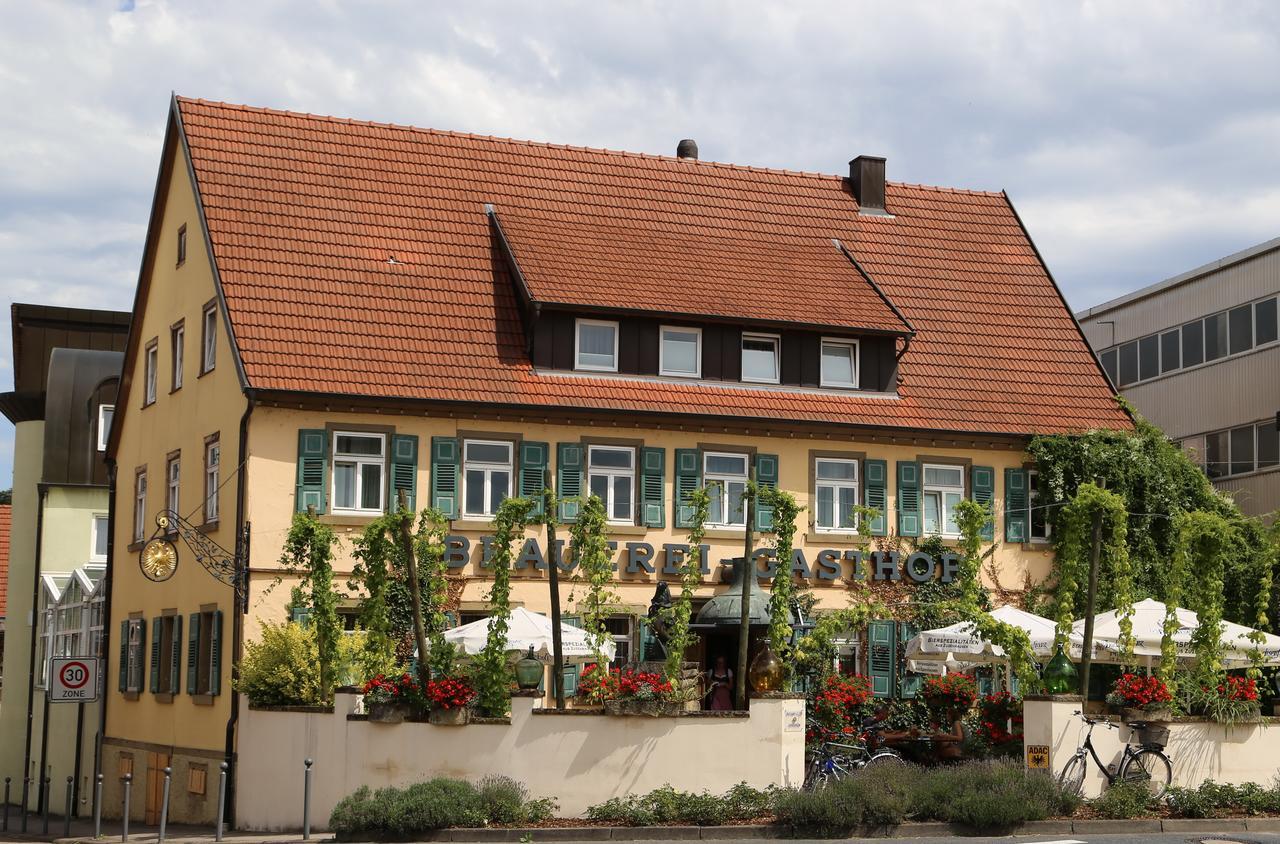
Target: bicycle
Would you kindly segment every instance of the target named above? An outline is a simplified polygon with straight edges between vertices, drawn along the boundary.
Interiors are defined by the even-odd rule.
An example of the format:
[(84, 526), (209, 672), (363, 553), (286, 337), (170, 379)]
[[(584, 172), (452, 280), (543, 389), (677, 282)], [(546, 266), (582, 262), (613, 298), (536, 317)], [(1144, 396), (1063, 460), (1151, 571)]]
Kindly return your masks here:
[[(1120, 725), (1090, 718), (1077, 710), (1074, 715), (1080, 717), (1088, 727), (1083, 741), (1072, 758), (1066, 763), (1058, 777), (1058, 783), (1065, 791), (1077, 795), (1081, 794), (1087, 771), (1086, 750), (1107, 779), (1108, 788), (1118, 782), (1145, 783), (1152, 799), (1161, 799), (1170, 784), (1172, 777), (1172, 764), (1163, 751), (1168, 729), (1153, 727), (1146, 722), (1129, 722), (1130, 736), (1125, 744), (1123, 756), (1115, 772), (1101, 761), (1091, 741), (1093, 727), (1098, 724), (1118, 730)], [(1135, 748), (1134, 737), (1150, 730), (1163, 730), (1163, 738), (1148, 736), (1140, 737)]]
[(865, 742), (854, 745), (833, 742), (823, 742), (811, 755), (807, 765), (803, 788), (807, 791), (819, 790), (828, 784), (852, 775), (856, 771), (875, 766), (890, 764), (904, 764), (903, 758), (897, 751), (881, 747), (872, 752)]

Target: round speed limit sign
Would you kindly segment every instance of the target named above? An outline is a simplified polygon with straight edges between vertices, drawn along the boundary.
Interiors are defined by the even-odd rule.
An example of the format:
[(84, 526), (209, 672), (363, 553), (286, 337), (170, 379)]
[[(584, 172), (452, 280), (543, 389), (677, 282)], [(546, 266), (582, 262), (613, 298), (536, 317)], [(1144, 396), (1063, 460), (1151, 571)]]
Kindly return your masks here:
[(84, 702), (96, 700), (98, 695), (96, 679), (99, 665), (97, 658), (57, 658), (52, 661), (52, 673), (53, 681), (50, 691), (50, 702)]

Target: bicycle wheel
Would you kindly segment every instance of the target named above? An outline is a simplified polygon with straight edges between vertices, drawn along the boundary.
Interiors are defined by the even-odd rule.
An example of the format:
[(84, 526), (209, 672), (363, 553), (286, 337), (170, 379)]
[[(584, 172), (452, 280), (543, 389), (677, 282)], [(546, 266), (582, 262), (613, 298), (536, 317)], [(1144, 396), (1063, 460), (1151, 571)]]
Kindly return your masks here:
[(1123, 765), (1118, 776), (1119, 781), (1130, 783), (1144, 783), (1153, 799), (1161, 799), (1172, 780), (1172, 770), (1170, 761), (1162, 752), (1153, 748), (1144, 748), (1135, 752)]
[(902, 757), (898, 753), (886, 750), (882, 750), (873, 754), (869, 760), (864, 764), (863, 768), (869, 768), (876, 766), (883, 768), (896, 765), (900, 766), (906, 764)]
[(1070, 759), (1058, 775), (1057, 782), (1064, 792), (1078, 796), (1082, 793), (1086, 770), (1086, 760), (1082, 754), (1077, 754)]
[(827, 780), (826, 759), (812, 758), (806, 766), (805, 777), (802, 787), (804, 791), (811, 792), (821, 790), (825, 785)]

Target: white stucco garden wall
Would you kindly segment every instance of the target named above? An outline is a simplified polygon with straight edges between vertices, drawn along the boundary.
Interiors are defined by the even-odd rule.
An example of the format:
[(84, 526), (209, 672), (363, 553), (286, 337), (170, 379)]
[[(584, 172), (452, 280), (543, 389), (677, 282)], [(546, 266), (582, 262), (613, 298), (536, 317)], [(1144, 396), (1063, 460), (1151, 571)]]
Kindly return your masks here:
[[(1173, 785), (1193, 787), (1206, 780), (1236, 784), (1252, 782), (1269, 787), (1280, 772), (1280, 723), (1269, 718), (1259, 723), (1229, 727), (1209, 721), (1182, 720), (1169, 723), (1170, 737), (1165, 752), (1173, 765)], [(1083, 722), (1073, 714), (1081, 709), (1080, 698), (1063, 696), (1049, 699), (1028, 698), (1024, 705), (1024, 748), (1042, 744), (1050, 747), (1050, 768), (1055, 775), (1061, 771), (1083, 739)], [(1130, 730), (1122, 724), (1118, 730), (1098, 725), (1093, 730), (1092, 741), (1100, 759), (1106, 764), (1119, 764)], [(1105, 788), (1106, 779), (1090, 757), (1084, 788), (1085, 797), (1097, 796)]]
[(359, 696), (340, 692), (332, 714), (254, 710), (242, 703), (239, 724), (236, 826), (248, 830), (284, 830), (302, 827), (304, 758), (313, 758), (312, 828), (325, 829), (334, 804), (360, 787), (403, 786), (439, 775), (474, 780), (489, 774), (503, 774), (524, 783), (533, 797), (553, 797), (559, 804), (559, 816), (581, 816), (589, 806), (617, 796), (650, 791), (667, 783), (682, 790), (721, 793), (735, 784), (798, 786), (804, 778), (804, 700), (770, 698), (753, 700), (749, 717), (612, 717), (599, 714), (534, 712), (532, 698), (514, 698), (510, 724), (474, 724), (458, 727), (413, 723), (390, 725), (348, 719)]

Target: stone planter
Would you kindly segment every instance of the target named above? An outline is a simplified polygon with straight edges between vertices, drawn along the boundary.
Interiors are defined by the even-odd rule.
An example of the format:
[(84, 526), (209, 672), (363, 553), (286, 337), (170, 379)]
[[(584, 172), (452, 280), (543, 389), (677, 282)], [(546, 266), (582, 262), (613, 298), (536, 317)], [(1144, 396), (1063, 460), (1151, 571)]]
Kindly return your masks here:
[(609, 715), (643, 715), (652, 717), (673, 716), (678, 715), (682, 708), (681, 704), (656, 700), (647, 701), (633, 700), (605, 700), (604, 706), (605, 713)]
[(398, 724), (403, 722), (407, 712), (406, 708), (399, 704), (390, 702), (366, 702), (365, 706), (369, 722), (387, 724)]
[(1171, 710), (1167, 708), (1163, 708), (1150, 710), (1126, 707), (1121, 709), (1120, 714), (1125, 722), (1136, 721), (1140, 722), (1159, 723), (1171, 722), (1174, 716)]
[(428, 716), (429, 723), (436, 725), (459, 726), (468, 724), (470, 720), (470, 707), (463, 706), (448, 709), (436, 708), (431, 709)]

